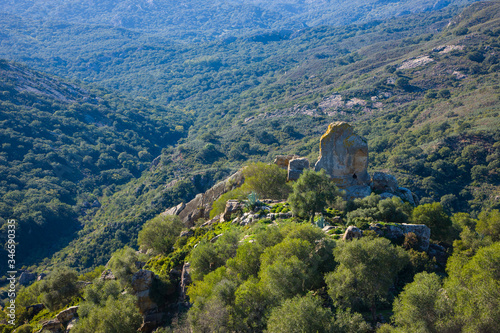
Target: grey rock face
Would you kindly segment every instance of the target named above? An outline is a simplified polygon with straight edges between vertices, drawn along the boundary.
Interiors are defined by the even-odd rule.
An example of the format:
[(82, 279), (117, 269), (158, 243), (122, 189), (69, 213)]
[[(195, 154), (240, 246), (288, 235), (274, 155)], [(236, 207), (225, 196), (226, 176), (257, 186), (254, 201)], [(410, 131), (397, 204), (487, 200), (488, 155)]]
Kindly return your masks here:
[(150, 293), (150, 289), (152, 286), (154, 278), (154, 273), (150, 271), (146, 270), (140, 270), (132, 276), (132, 282), (131, 282), (134, 293), (137, 297), (137, 305), (141, 314), (148, 313), (157, 309), (157, 305), (151, 298)]
[(244, 205), (237, 200), (227, 200), (225, 210), (221, 218), (221, 221), (229, 221), (231, 218), (232, 214), (234, 214), (239, 211), (242, 211)]
[(161, 214), (175, 213), (171, 215), (178, 215), (183, 223), (191, 228), (198, 219), (203, 218), (208, 219), (213, 202), (219, 198), (223, 194), (233, 189), (242, 185), (244, 181), (242, 170), (240, 170), (225, 180), (218, 183), (204, 193), (200, 193), (192, 200), (183, 206), (181, 204), (175, 207), (170, 208)]
[(370, 178), (367, 172), (368, 160), (368, 146), (366, 140), (354, 133), (352, 126), (344, 122), (336, 122), (330, 124), (325, 134), (321, 137), (320, 144), (320, 156), (315, 165), (315, 170), (318, 171), (324, 169), (326, 172), (339, 187), (343, 189), (353, 186), (360, 185), (369, 185)]
[(400, 239), (410, 232), (414, 233), (417, 237), (420, 251), (428, 251), (430, 242), (430, 229), (426, 225), (420, 224), (407, 224), (383, 225), (379, 223), (373, 223), (368, 229), (375, 231), (378, 235), (394, 240)]
[(185, 207), (186, 206), (184, 202), (180, 203), (180, 204), (169, 209), (160, 214), (163, 216), (168, 215), (178, 215)]
[(275, 157), (274, 164), (278, 165), (280, 168), (284, 169), (288, 169), (289, 161), (296, 158), (299, 158), (299, 156), (295, 155), (279, 155)]
[(356, 185), (354, 186), (350, 186), (344, 189), (345, 191), (345, 198), (348, 200), (358, 198), (363, 198), (368, 196), (371, 194), (371, 190), (370, 186), (366, 185)]
[(56, 315), (57, 320), (58, 320), (62, 323), (66, 323), (71, 321), (76, 315), (79, 307), (77, 306), (72, 306), (60, 312)]
[(19, 283), (22, 285), (26, 285), (33, 281), (37, 279), (37, 275), (35, 273), (31, 273), (31, 272), (26, 271), (22, 273), (21, 274), (19, 278)]
[(64, 328), (62, 324), (59, 320), (55, 319), (51, 320), (49, 320), (43, 323), (42, 327), (38, 332), (38, 333), (45, 332), (50, 332), (55, 333), (64, 332)]
[(395, 177), (391, 175), (385, 173), (379, 172), (374, 172), (372, 176), (371, 183), (372, 190), (375, 191), (393, 193), (398, 189), (398, 183)]
[(399, 197), (405, 201), (406, 201), (415, 206), (416, 204), (413, 194), (409, 189), (401, 187), (399, 187), (396, 192), (396, 193)]
[(295, 158), (291, 160), (290, 159), (288, 166), (288, 180), (290, 181), (294, 181), (298, 179), (302, 173), (304, 169), (310, 168), (309, 167), (310, 163), (308, 162), (310, 161), (305, 158)]
[(363, 236), (362, 230), (354, 226), (349, 226), (346, 230), (343, 236), (343, 240), (345, 241), (347, 240), (351, 240), (355, 238), (359, 238)]

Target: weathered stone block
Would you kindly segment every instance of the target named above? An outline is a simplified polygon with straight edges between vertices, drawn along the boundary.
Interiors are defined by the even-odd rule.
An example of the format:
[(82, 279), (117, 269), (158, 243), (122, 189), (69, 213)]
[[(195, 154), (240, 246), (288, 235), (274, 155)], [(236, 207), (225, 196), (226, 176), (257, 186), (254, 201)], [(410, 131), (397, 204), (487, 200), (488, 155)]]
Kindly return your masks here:
[(288, 169), (289, 161), (295, 158), (296, 158), (300, 157), (296, 155), (279, 155), (275, 157), (274, 164), (278, 165), (280, 168), (284, 169)]
[(325, 134), (321, 137), (320, 144), (320, 155), (318, 160), (315, 165), (315, 170), (318, 171), (322, 169), (326, 171), (340, 188), (346, 188), (350, 186), (361, 185), (369, 185), (370, 178), (367, 172), (368, 160), (368, 146), (366, 140), (354, 133), (352, 126), (344, 122), (336, 122), (330, 124)]
[(309, 168), (310, 164), (309, 162), (310, 161), (305, 158), (297, 158), (290, 160), (288, 166), (288, 175), (287, 177), (289, 181), (293, 181), (298, 180), (304, 169)]
[(391, 175), (381, 172), (374, 172), (372, 176), (371, 183), (371, 187), (373, 191), (393, 193), (398, 189), (398, 183), (395, 177)]

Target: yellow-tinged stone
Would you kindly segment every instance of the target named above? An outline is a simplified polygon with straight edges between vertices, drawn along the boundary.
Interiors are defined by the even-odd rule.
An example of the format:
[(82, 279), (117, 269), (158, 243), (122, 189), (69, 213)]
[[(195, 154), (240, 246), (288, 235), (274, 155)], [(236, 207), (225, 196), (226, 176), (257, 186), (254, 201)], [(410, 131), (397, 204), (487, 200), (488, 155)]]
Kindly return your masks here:
[(366, 140), (355, 134), (352, 126), (344, 122), (334, 122), (329, 125), (327, 130), (320, 140), (320, 156), (315, 166), (316, 171), (324, 169), (336, 183), (340, 187), (345, 189), (354, 186), (369, 186), (370, 178), (367, 172), (368, 160), (368, 146)]

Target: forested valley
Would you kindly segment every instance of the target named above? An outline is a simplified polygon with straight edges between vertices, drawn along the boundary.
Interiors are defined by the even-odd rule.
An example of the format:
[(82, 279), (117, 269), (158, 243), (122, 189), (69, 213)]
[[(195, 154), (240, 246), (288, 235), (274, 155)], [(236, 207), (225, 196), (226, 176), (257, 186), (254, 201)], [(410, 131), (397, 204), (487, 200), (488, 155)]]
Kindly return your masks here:
[[(289, 0), (280, 5), (255, 1), (207, 2), (189, 1), (177, 8), (168, 1), (70, 1), (9, 2), (0, 12), (0, 222), (3, 247), (0, 328), (4, 332), (298, 332), (495, 332), (500, 318), (500, 142), (500, 62), (500, 3), (496, 1), (427, 1), (319, 2), (316, 6)], [(368, 174), (388, 173), (413, 196), (400, 198), (375, 189), (367, 197), (351, 198), (324, 173), (314, 171), (321, 137), (333, 122), (347, 122), (368, 145)], [(9, 312), (9, 223), (16, 219), (15, 259), (18, 276), (13, 324)], [(285, 155), (306, 158), (312, 165), (297, 180), (287, 181), (287, 172), (272, 162)], [(399, 233), (410, 225), (426, 225), (431, 239), (423, 241), (418, 231)], [(197, 199), (204, 201), (187, 221), (183, 213)]]

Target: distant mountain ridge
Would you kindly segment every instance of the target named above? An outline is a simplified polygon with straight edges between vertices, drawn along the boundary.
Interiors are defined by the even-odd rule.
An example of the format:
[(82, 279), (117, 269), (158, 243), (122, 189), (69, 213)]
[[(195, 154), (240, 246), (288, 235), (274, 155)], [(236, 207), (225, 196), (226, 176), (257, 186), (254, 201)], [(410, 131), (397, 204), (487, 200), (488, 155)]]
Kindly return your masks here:
[(225, 36), (239, 36), (256, 31), (269, 30), (297, 29), (321, 25), (341, 26), (361, 23), (420, 12), (439, 10), (449, 6), (462, 6), (476, 1), (473, 0), (448, 1), (444, 0), (378, 0), (360, 1), (338, 0), (302, 1), (296, 0), (268, 1), (257, 0), (209, 1), (193, 0), (183, 1), (159, 0), (141, 0), (137, 1), (127, 0), (118, 1), (106, 0), (75, 0), (65, 1), (61, 0), (47, 1), (38, 0), (32, 1), (24, 0), (18, 1), (10, 0), (0, 8), (0, 13), (15, 15), (28, 21), (55, 22), (64, 22), (72, 24), (90, 24), (120, 27), (160, 35), (179, 40), (208, 40)]

